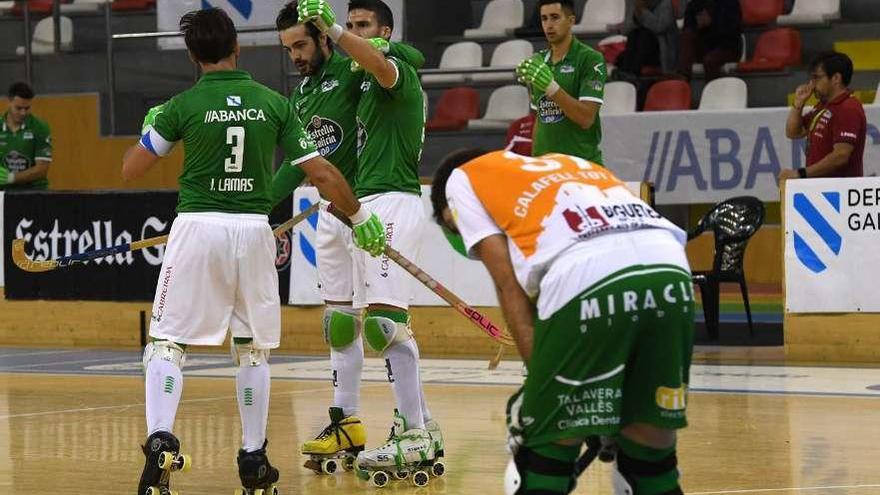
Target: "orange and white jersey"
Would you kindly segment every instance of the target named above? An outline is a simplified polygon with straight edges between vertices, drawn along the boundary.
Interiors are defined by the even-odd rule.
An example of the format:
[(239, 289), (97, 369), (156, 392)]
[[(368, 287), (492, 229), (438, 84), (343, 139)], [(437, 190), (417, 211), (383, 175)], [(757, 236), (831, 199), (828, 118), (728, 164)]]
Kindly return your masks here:
[[(645, 229), (660, 230), (662, 236), (677, 240), (675, 259), (666, 261), (681, 263), (686, 234), (629, 191), (623, 182), (602, 166), (577, 157), (560, 154), (548, 154), (538, 157), (528, 157), (505, 151), (498, 151), (483, 155), (461, 166), (452, 173), (446, 187), (447, 199), (468, 252), (481, 240), (491, 235), (502, 234), (508, 238), (512, 261), (519, 282), (530, 297), (538, 296), (542, 278), (562, 253), (578, 252), (578, 260), (590, 255), (581, 251), (607, 244), (607, 234)], [(590, 281), (611, 273), (599, 266), (575, 284), (583, 290)]]

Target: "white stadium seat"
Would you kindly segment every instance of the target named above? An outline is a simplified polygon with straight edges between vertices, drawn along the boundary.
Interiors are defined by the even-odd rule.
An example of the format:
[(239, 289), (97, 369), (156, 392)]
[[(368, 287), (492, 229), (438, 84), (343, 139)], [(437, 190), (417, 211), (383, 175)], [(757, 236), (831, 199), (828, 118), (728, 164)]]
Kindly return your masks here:
[(734, 77), (723, 77), (711, 81), (707, 83), (703, 90), (698, 110), (722, 110), (745, 109), (748, 105), (748, 91), (746, 83), (742, 79)]
[(840, 18), (840, 0), (796, 0), (791, 13), (777, 17), (777, 24), (784, 26), (808, 25), (821, 24)]
[[(438, 68), (446, 70), (478, 68), (482, 66), (482, 62), (483, 54), (481, 45), (472, 41), (463, 41), (448, 46), (443, 53)], [(468, 78), (468, 74), (454, 73), (448, 74), (426, 74), (422, 76), (422, 82), (427, 84), (456, 83), (463, 83)]]
[(468, 129), (491, 130), (506, 130), (513, 121), (529, 114), (528, 90), (522, 85), (508, 85), (495, 89), (490, 96), (485, 114), (482, 119), (475, 119), (468, 122)]
[(595, 34), (610, 32), (609, 26), (619, 24), (624, 22), (625, 14), (625, 2), (622, 0), (588, 0), (584, 9), (581, 19), (572, 29), (573, 34)]
[(522, 0), (491, 0), (485, 8), (480, 26), (477, 28), (465, 30), (463, 36), (466, 38), (492, 38), (505, 37), (514, 29), (523, 25), (523, 13), (524, 9)]
[[(35, 55), (39, 55), (50, 54), (54, 52), (54, 28), (53, 17), (50, 16), (40, 20), (34, 27), (31, 44), (31, 52)], [(64, 51), (68, 51), (72, 49), (73, 43), (73, 24), (71, 18), (64, 16), (60, 16), (60, 48)], [(25, 46), (19, 46), (16, 50), (17, 55), (24, 55), (25, 51)]]
[(515, 66), (520, 63), (523, 59), (530, 57), (534, 54), (534, 47), (530, 41), (517, 39), (503, 42), (496, 47), (491, 58), (490, 67), (509, 67), (510, 71), (506, 72), (476, 73), (471, 75), (471, 79), (476, 82), (507, 82), (515, 80)]
[(875, 98), (873, 102), (873, 105), (880, 105), (880, 83), (878, 83), (877, 89), (875, 94)]
[(604, 90), (604, 102), (600, 108), (600, 115), (602, 116), (623, 114), (636, 112), (637, 103), (637, 89), (632, 83), (621, 81), (611, 82), (606, 84)]

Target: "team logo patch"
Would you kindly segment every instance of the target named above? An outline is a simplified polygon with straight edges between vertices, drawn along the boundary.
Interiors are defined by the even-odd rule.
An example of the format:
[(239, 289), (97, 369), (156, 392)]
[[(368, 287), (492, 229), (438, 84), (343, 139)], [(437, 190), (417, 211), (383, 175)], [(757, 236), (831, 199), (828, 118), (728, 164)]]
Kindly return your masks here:
[(575, 68), (572, 66), (567, 64), (560, 67), (560, 73), (565, 74), (575, 73)]
[(559, 106), (545, 95), (541, 97), (538, 103), (538, 116), (541, 122), (545, 124), (550, 124), (557, 123), (563, 120), (564, 114)]
[[(285, 270), (290, 266), (292, 258), (292, 246), (291, 231), (288, 230), (281, 235), (275, 237), (276, 243), (276, 256), (275, 263), (276, 269), (279, 273)], [(279, 225), (277, 224), (272, 224), (273, 229)]]
[(23, 132), (23, 139), (26, 140), (33, 140), (34, 138), (34, 134), (30, 131), (27, 131)]
[(342, 144), (344, 137), (344, 132), (340, 124), (332, 120), (315, 115), (309, 121), (306, 127), (306, 130), (313, 140), (318, 151), (323, 156), (328, 156), (335, 152)]
[(600, 91), (603, 89), (604, 85), (601, 81), (595, 80), (591, 81), (588, 81), (588, 85), (595, 91)]
[(227, 106), (232, 107), (237, 107), (241, 106), (242, 102), (242, 101), (240, 96), (227, 96), (226, 98), (226, 102)]
[(684, 385), (678, 388), (658, 387), (655, 394), (655, 400), (658, 407), (665, 410), (676, 411), (680, 411), (686, 409), (686, 397), (687, 393)]
[[(793, 199), (794, 209), (815, 234), (796, 230), (793, 231), (793, 240), (796, 257), (803, 265), (811, 271), (818, 274), (826, 270), (828, 258), (839, 256), (843, 243), (843, 237), (809, 197), (804, 193), (795, 193)], [(827, 202), (826, 209), (829, 204), (836, 214), (840, 214), (840, 192), (822, 192), (822, 199), (816, 197), (819, 201)], [(818, 254), (819, 242), (825, 245), (827, 249), (821, 249), (823, 255)], [(813, 246), (807, 241), (808, 237), (813, 241)]]
[(5, 162), (8, 169), (12, 172), (19, 172), (27, 169), (30, 165), (30, 160), (23, 154), (15, 150), (11, 150), (5, 157)]
[(371, 87), (371, 81), (363, 81), (360, 88), (362, 92), (368, 92)]
[(322, 93), (325, 93), (331, 91), (340, 85), (339, 81), (335, 79), (331, 80), (322, 82), (321, 89)]

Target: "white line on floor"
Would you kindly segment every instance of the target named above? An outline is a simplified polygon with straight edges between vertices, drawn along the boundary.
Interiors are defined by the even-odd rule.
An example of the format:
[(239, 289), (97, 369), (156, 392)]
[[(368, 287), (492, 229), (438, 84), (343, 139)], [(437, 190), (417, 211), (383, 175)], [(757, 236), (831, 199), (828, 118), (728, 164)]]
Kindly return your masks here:
[(827, 490), (855, 489), (868, 488), (879, 488), (880, 484), (865, 484), (861, 485), (847, 485), (825, 486), (801, 487), (775, 488), (749, 489), (728, 490), (714, 491), (689, 492), (689, 495), (714, 495), (737, 494), (767, 493), (784, 492), (801, 492)]
[(26, 356), (45, 355), (56, 354), (73, 353), (82, 352), (81, 350), (73, 349), (68, 350), (50, 350), (44, 351), (26, 352), (16, 353), (0, 354), (0, 358), (11, 357)]

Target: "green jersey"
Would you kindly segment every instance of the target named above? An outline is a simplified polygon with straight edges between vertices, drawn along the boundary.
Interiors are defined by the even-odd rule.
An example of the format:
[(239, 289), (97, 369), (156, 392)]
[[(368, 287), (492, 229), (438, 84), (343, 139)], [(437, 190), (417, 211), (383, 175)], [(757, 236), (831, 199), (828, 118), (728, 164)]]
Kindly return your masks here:
[[(566, 117), (561, 108), (550, 98), (543, 94), (531, 94), (532, 109), (537, 112), (533, 140), (533, 156), (539, 156), (546, 153), (561, 153), (580, 157), (599, 164), (603, 163), (601, 148), (601, 123), (598, 113), (591, 128), (584, 129)], [(588, 101), (603, 104), (604, 88), (607, 72), (603, 55), (573, 37), (569, 51), (558, 63), (552, 63), (550, 48), (537, 52), (536, 57), (542, 57), (553, 72), (555, 80), (569, 95), (581, 101)]]
[(205, 74), (194, 87), (172, 98), (157, 116), (153, 127), (146, 132), (141, 141), (144, 147), (160, 156), (168, 153), (175, 142), (182, 139), (184, 146), (184, 167), (179, 179), (180, 189), (177, 212), (216, 212), (268, 214), (272, 207), (270, 192), (275, 149), (279, 144), (294, 166), (318, 155), (311, 137), (307, 134), (289, 101), (278, 93), (256, 82), (242, 70), (212, 72)]
[(358, 197), (387, 192), (408, 192), (420, 194), (418, 170), (424, 140), (426, 109), (424, 96), (416, 69), (412, 66), (395, 57), (387, 58), (397, 69), (398, 78), (391, 88), (383, 88), (371, 74), (365, 74), (361, 89), (362, 93), (357, 110), (358, 142), (358, 171), (355, 192)]
[[(52, 149), (49, 126), (45, 122), (29, 114), (16, 132), (7, 126), (7, 113), (2, 114), (2, 125), (0, 125), (0, 166), (5, 166), (10, 172), (15, 173), (21, 172), (36, 165), (36, 161), (52, 161)], [(48, 189), (48, 180), (44, 178), (28, 183), (0, 185), (0, 189)]]

